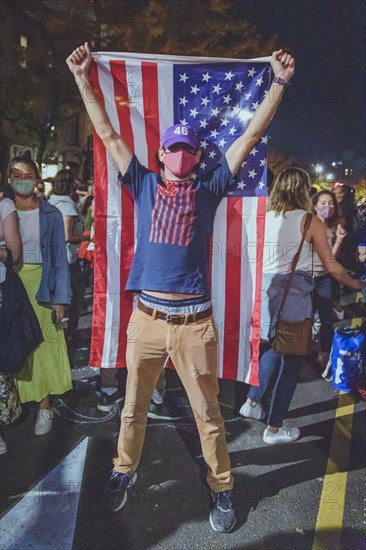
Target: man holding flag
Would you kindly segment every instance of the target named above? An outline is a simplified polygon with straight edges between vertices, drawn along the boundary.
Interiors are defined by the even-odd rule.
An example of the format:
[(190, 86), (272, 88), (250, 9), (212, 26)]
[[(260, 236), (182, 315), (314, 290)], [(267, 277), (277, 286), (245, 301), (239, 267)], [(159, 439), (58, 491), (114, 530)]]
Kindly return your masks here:
[(114, 467), (104, 495), (104, 506), (111, 511), (118, 511), (126, 502), (128, 488), (134, 483), (145, 436), (148, 406), (165, 358), (169, 355), (188, 395), (200, 436), (203, 454), (208, 470), (207, 482), (212, 492), (210, 523), (215, 531), (228, 532), (234, 527), (236, 519), (232, 501), (233, 478), (225, 437), (224, 424), (217, 399), (218, 391), (217, 366), (217, 330), (213, 319), (208, 276), (208, 257), (205, 247), (210, 240), (216, 210), (226, 190), (269, 124), (282, 98), (284, 87), (294, 74), (295, 64), (292, 56), (281, 50), (273, 53), (271, 63), (275, 78), (266, 96), (256, 111), (245, 132), (233, 142), (213, 169), (198, 176), (194, 171), (202, 157), (201, 144), (195, 131), (183, 121), (168, 128), (163, 135), (158, 153), (159, 162), (164, 170), (164, 178), (141, 165), (123, 137), (116, 132), (89, 78), (89, 72), (92, 59), (89, 47), (86, 42), (68, 57), (67, 63), (75, 79), (96, 132), (119, 168), (118, 179), (131, 191), (139, 213), (136, 250), (125, 290), (140, 293), (140, 300), (129, 321), (138, 329), (135, 337), (128, 340), (126, 358), (128, 372), (125, 403), (122, 413), (117, 455), (114, 459)]

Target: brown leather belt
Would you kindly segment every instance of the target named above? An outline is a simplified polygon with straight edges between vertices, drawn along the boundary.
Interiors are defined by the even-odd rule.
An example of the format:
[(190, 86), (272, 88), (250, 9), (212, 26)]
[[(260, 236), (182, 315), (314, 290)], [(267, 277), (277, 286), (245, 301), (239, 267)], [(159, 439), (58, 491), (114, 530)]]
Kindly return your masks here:
[(174, 325), (189, 324), (194, 322), (208, 317), (212, 315), (212, 307), (210, 307), (204, 311), (196, 313), (190, 314), (176, 314), (164, 313), (160, 311), (149, 307), (144, 305), (140, 300), (137, 305), (138, 309), (151, 316), (155, 319), (165, 320), (169, 324)]

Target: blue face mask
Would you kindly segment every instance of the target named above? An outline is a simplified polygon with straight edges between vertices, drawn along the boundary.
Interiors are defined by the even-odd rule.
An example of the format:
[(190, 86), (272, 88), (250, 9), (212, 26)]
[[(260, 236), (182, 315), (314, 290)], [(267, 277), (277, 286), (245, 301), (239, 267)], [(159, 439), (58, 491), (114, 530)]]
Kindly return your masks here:
[(34, 193), (34, 189), (36, 186), (36, 182), (33, 180), (22, 179), (24, 180), (14, 180), (10, 182), (10, 184), (16, 194), (24, 196), (28, 196), (33, 194)]

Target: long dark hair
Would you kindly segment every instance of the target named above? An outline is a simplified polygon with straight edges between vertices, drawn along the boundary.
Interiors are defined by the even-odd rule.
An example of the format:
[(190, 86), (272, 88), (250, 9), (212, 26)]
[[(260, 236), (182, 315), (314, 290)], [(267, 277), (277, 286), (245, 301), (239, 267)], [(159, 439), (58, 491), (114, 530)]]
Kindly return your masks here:
[(327, 195), (331, 196), (332, 199), (334, 204), (334, 212), (332, 216), (326, 220), (326, 225), (331, 228), (335, 228), (337, 224), (339, 219), (339, 211), (338, 206), (335, 195), (329, 190), (321, 190), (315, 194), (312, 198), (312, 202), (315, 212), (315, 208), (317, 203), (319, 199), (322, 195)]
[(52, 193), (55, 195), (66, 195), (70, 196), (74, 193), (75, 189), (75, 176), (73, 171), (68, 169), (63, 169), (58, 171), (53, 181), (52, 186)]

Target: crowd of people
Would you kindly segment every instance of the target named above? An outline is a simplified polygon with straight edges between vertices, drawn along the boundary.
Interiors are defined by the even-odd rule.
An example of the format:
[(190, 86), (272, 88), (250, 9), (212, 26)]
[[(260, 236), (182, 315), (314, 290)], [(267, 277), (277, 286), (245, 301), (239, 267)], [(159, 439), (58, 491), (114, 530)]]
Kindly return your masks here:
[[(234, 484), (226, 442), (224, 424), (217, 399), (219, 388), (217, 374), (217, 331), (213, 316), (205, 260), (202, 256), (200, 243), (209, 241), (216, 209), (238, 170), (271, 121), (281, 100), (284, 88), (294, 73), (294, 58), (281, 50), (273, 53), (271, 64), (275, 76), (269, 93), (255, 113), (245, 132), (229, 148), (214, 171), (194, 182), (196, 193), (188, 212), (193, 225), (185, 247), (171, 243), (154, 243), (149, 238), (152, 213), (159, 200), (158, 186), (168, 185), (178, 196), (192, 180), (190, 175), (202, 156), (197, 134), (192, 128), (178, 124), (165, 130), (157, 156), (164, 167), (164, 177), (143, 167), (122, 137), (116, 133), (89, 79), (91, 52), (86, 44), (73, 52), (67, 60), (95, 129), (118, 166), (120, 180), (131, 192), (140, 209), (136, 251), (126, 290), (140, 293), (140, 298), (131, 320), (139, 325), (140, 338), (127, 344), (127, 381), (122, 383), (119, 369), (101, 369), (101, 390), (97, 408), (105, 413), (124, 399), (117, 452), (102, 501), (103, 508), (116, 512), (125, 504), (129, 488), (134, 483), (144, 441), (147, 417), (172, 420), (180, 419), (180, 411), (165, 396), (164, 362), (171, 359), (187, 393), (197, 426), (208, 471), (207, 481), (212, 493), (210, 524), (215, 531), (227, 532), (233, 529), (236, 519), (232, 495)], [(61, 169), (52, 181), (52, 195), (45, 197), (37, 165), (30, 158), (16, 157), (9, 163), (8, 180), (0, 200), (0, 283), (5, 280), (7, 249), (11, 249), (13, 264), (17, 268), (44, 335), (44, 340), (28, 358), (22, 370), (14, 376), (1, 373), (1, 422), (10, 423), (5, 404), (17, 393), (21, 403), (36, 402), (38, 407), (34, 433), (42, 436), (52, 429), (53, 418), (51, 396), (72, 390), (70, 360), (77, 345), (78, 326), (86, 286), (92, 285), (93, 276), (93, 189), (80, 200), (73, 171)], [(318, 312), (321, 325), (319, 363), (324, 369), (329, 357), (333, 327), (333, 303), (338, 304), (339, 283), (360, 291), (365, 273), (365, 203), (357, 212), (351, 205), (349, 187), (340, 186), (311, 195), (311, 182), (308, 174), (299, 166), (284, 169), (276, 178), (269, 198), (265, 239), (277, 243), (274, 255), (263, 258), (262, 325), (268, 329), (261, 337), (269, 343), (273, 337), (281, 299), (297, 250), (284, 254), (290, 234), (292, 242), (303, 243), (292, 282), (296, 292), (286, 303), (286, 320), (303, 321)], [(242, 416), (266, 421), (263, 441), (270, 445), (295, 441), (300, 435), (299, 428), (283, 426), (298, 382), (299, 357), (267, 346), (259, 364), (259, 387), (249, 387), (246, 401), (239, 410)], [(270, 386), (272, 393), (268, 412), (263, 405), (263, 397)], [(7, 445), (1, 436), (0, 453), (6, 453)], [(13, 409), (12, 420), (20, 415), (18, 403)], [(9, 400), (3, 399), (5, 378)], [(65, 330), (62, 323), (66, 316), (68, 320)]]

